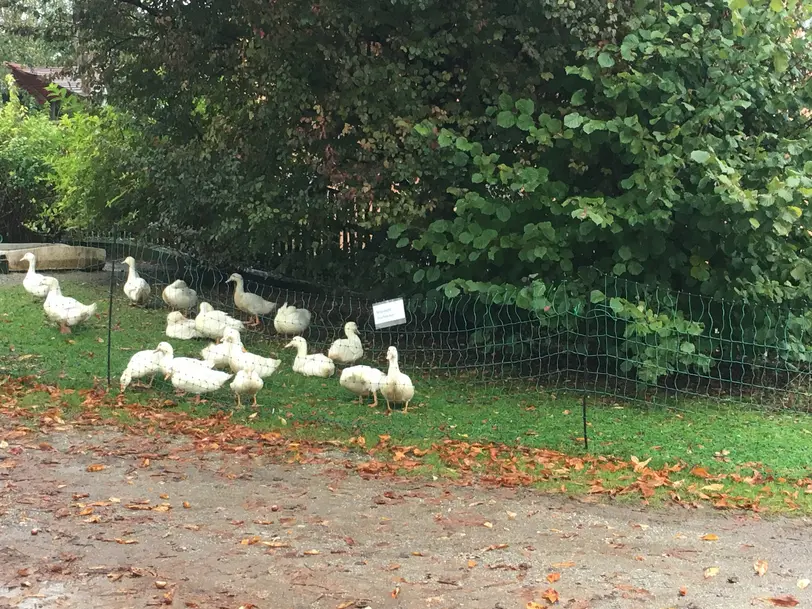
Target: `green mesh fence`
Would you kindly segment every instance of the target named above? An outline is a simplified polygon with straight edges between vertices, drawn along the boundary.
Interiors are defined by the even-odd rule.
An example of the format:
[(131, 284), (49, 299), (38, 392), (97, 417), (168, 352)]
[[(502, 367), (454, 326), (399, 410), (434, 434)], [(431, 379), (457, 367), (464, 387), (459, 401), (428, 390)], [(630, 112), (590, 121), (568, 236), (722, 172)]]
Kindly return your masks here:
[[(168, 339), (180, 356), (198, 357), (207, 340), (175, 341), (165, 337), (168, 309), (161, 299), (162, 289), (179, 278), (217, 309), (248, 322), (249, 317), (235, 308), (230, 274), (239, 270), (246, 280), (246, 289), (278, 305), (285, 303), (311, 311), (312, 320), (304, 334), (310, 353), (325, 353), (349, 320), (357, 323), (364, 347), (363, 363), (386, 371), (388, 346), (397, 346), (400, 366), (415, 382), (415, 407), (425, 413), (441, 402), (444, 408), (487, 405), (531, 411), (546, 400), (586, 394), (598, 406), (619, 401), (663, 405), (675, 409), (700, 411), (722, 403), (809, 412), (810, 404), (808, 353), (810, 318), (804, 311), (770, 310), (683, 293), (674, 293), (608, 277), (600, 289), (585, 295), (573, 294), (563, 286), (534, 285), (534, 309), (494, 301), (483, 295), (460, 294), (457, 298), (413, 296), (406, 299), (407, 323), (376, 331), (370, 301), (360, 294), (345, 294), (335, 286), (314, 285), (252, 269), (213, 269), (160, 243), (146, 244), (125, 236), (74, 237), (73, 244), (104, 249), (106, 266), (60, 277), (78, 297), (98, 302), (101, 313), (112, 311), (108, 329), (100, 334), (107, 352), (100, 347), (81, 365), (65, 360), (62, 366), (79, 365), (62, 382), (86, 387), (110, 374), (114, 388), (133, 353)], [(266, 316), (257, 327), (243, 332), (242, 341), (249, 352), (285, 359), (280, 372), (267, 378), (259, 403), (273, 415), (359, 431), (368, 423), (356, 401), (337, 384), (341, 366), (331, 379), (313, 379), (294, 374), (288, 369), (293, 353), (274, 329), (273, 316)], [(132, 255), (139, 273), (152, 286), (149, 302), (141, 308), (130, 305), (121, 291), (127, 271), (121, 260)], [(230, 408), (233, 400), (227, 385), (207, 396), (218, 407)], [(157, 380), (152, 392), (172, 398), (172, 386)], [(573, 421), (565, 431), (569, 438), (583, 437), (580, 421)], [(408, 427), (406, 419), (387, 424)]]

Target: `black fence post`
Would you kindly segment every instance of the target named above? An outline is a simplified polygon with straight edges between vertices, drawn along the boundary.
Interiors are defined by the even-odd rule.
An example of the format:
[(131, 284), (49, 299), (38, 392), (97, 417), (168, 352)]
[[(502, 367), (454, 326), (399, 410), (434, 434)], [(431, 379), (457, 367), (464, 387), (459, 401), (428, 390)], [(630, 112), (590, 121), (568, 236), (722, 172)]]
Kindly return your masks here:
[(583, 432), (584, 446), (586, 451), (588, 451), (588, 428), (587, 405), (587, 395), (585, 392), (582, 397), (582, 410), (583, 428)]
[(112, 387), (112, 365), (111, 361), (112, 351), (112, 330), (113, 308), (113, 301), (115, 281), (115, 268), (117, 252), (116, 250), (117, 240), (117, 232), (115, 228), (112, 233), (111, 260), (111, 264), (109, 290), (108, 311), (107, 344), (107, 387), (109, 392)]

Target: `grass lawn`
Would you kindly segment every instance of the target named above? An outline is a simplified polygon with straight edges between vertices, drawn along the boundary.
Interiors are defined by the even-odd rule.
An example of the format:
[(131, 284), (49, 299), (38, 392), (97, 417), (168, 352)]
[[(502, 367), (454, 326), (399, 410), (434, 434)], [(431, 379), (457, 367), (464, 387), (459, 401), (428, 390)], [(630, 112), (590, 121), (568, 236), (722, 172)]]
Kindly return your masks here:
[[(258, 414), (250, 420), (251, 409), (234, 413), (234, 418), (260, 430), (277, 430), (312, 439), (337, 439), (364, 436), (369, 447), (382, 435), (391, 436), (390, 443), (428, 448), (441, 441), (497, 443), (509, 446), (557, 450), (575, 456), (584, 455), (581, 398), (542, 391), (520, 382), (488, 386), (462, 378), (444, 378), (410, 370), (408, 361), (401, 361), (401, 369), (412, 376), (417, 392), (408, 413), (397, 411), (387, 417), (384, 405), (376, 409), (358, 405), (353, 396), (338, 384), (338, 378), (316, 379), (293, 374), (290, 368), (295, 353), (270, 333), (244, 333), (244, 341), (249, 350), (265, 355), (270, 353), (284, 361), (280, 371), (265, 381), (265, 389), (260, 393)], [(812, 492), (797, 492), (799, 481), (812, 476), (812, 418), (802, 413), (767, 413), (731, 406), (698, 402), (681, 402), (679, 412), (665, 407), (645, 407), (589, 398), (588, 405), (589, 452), (592, 456), (649, 459), (652, 469), (684, 461), (687, 470), (700, 465), (710, 474), (751, 475), (756, 468), (766, 480), (784, 478), (762, 504), (784, 506), (781, 490), (789, 491), (803, 511), (812, 511)], [(99, 316), (65, 336), (44, 320), (42, 309), (19, 285), (0, 287), (0, 372), (16, 376), (34, 374), (47, 383), (71, 389), (91, 388), (95, 377), (107, 382), (107, 287), (72, 281), (69, 275), (59, 275), (64, 293), (86, 303), (99, 302)], [(134, 351), (155, 346), (164, 336), (166, 309), (142, 309), (129, 306), (117, 286), (113, 314), (112, 373), (116, 393), (119, 376)], [(157, 378), (153, 390), (128, 391), (129, 400), (145, 403), (158, 397), (174, 402), (166, 407), (205, 416), (215, 410), (233, 410), (234, 401), (227, 388), (207, 396), (208, 402), (198, 406), (176, 398), (171, 384)], [(197, 355), (206, 342), (170, 340), (178, 355)], [(759, 485), (735, 484), (740, 495), (756, 494)], [(368, 362), (385, 370), (384, 353), (374, 353)], [(577, 491), (577, 480), (567, 479), (570, 490)], [(32, 404), (43, 396), (25, 398)]]

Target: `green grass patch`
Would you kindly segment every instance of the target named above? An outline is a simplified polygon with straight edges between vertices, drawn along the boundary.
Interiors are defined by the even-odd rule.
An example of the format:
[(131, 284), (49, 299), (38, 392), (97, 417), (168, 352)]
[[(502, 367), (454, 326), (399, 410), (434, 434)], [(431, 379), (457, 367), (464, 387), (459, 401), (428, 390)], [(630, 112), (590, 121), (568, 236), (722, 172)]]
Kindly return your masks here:
[[(293, 374), (290, 367), (295, 354), (272, 334), (245, 333), (244, 342), (250, 351), (283, 359), (282, 369), (266, 381), (256, 417), (250, 419), (251, 409), (235, 413), (235, 418), (259, 430), (287, 429), (289, 433), (315, 440), (345, 439), (362, 434), (371, 447), (381, 434), (391, 436), (390, 444), (425, 446), (447, 439), (553, 449), (576, 455), (583, 454), (581, 398), (537, 389), (523, 382), (488, 385), (462, 377), (445, 377), (409, 370), (409, 361), (402, 361), (402, 369), (412, 376), (417, 392), (408, 414), (398, 411), (387, 417), (384, 405), (376, 409), (354, 402), (354, 396), (340, 386), (337, 378), (315, 379)], [(679, 411), (665, 407), (644, 407), (589, 398), (588, 425), (590, 454), (653, 460), (650, 465), (657, 468), (680, 461), (705, 467), (711, 473), (746, 472), (754, 466), (765, 475), (798, 480), (812, 475), (809, 458), (812, 447), (812, 417), (795, 412), (765, 412), (729, 405), (682, 401)], [(0, 372), (14, 375), (35, 374), (43, 382), (63, 388), (88, 389), (96, 382), (107, 382), (107, 287), (75, 282), (67, 275), (59, 277), (65, 294), (84, 302), (99, 302), (99, 316), (65, 336), (44, 320), (42, 307), (19, 287), (0, 287)], [(117, 286), (115, 293), (111, 355), (112, 374), (116, 393), (119, 376), (133, 352), (155, 346), (164, 336), (166, 309), (146, 309), (129, 306)], [(207, 404), (195, 405), (175, 397), (172, 386), (158, 377), (152, 390), (128, 391), (128, 399), (142, 402), (159, 397), (176, 402), (175, 408), (203, 417), (215, 410), (232, 410), (235, 404), (227, 388), (209, 395)], [(178, 355), (197, 356), (207, 341), (171, 341)], [(368, 363), (385, 368), (384, 353), (371, 353)], [(48, 396), (31, 394), (24, 399), (32, 406)], [(562, 482), (576, 492), (584, 486), (570, 480)], [(77, 394), (71, 405), (77, 407), (82, 401)], [(325, 349), (327, 345), (312, 345), (310, 350)]]

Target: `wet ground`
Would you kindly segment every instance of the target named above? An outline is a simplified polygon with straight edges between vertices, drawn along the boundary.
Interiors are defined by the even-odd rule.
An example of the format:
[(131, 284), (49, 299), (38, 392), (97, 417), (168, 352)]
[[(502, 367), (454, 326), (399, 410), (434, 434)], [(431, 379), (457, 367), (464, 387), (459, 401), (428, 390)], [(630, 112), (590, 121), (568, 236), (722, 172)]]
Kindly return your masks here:
[(66, 425), (43, 435), (0, 423), (0, 606), (28, 609), (157, 607), (290, 609), (372, 607), (498, 609), (557, 606), (573, 609), (669, 608), (728, 609), (752, 606), (774, 606), (775, 600), (812, 606), (812, 589), (799, 589), (812, 574), (812, 538), (809, 519), (785, 519), (680, 508), (657, 509), (565, 499), (524, 489), (490, 488), (422, 478), (377, 477), (341, 453), (319, 465), (288, 464), (276, 458), (194, 450), (185, 438), (131, 436), (105, 428), (78, 430)]

